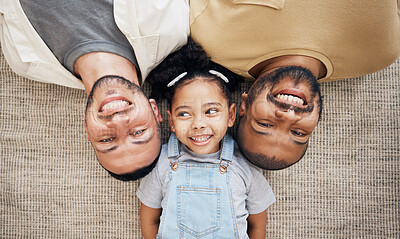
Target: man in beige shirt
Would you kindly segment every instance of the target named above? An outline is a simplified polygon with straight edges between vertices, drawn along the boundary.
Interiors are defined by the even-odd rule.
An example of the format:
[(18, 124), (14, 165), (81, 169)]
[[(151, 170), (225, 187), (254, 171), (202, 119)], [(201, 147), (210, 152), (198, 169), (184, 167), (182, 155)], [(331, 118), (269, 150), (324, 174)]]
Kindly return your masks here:
[(349, 1), (345, 0), (331, 1), (309, 0), (305, 1), (287, 0), (222, 0), (218, 1), (191, 1), (190, 10), (191, 37), (201, 45), (214, 61), (255, 82), (247, 94), (242, 95), (243, 101), (239, 111), (240, 119), (237, 138), (242, 151), (250, 161), (264, 169), (281, 169), (298, 162), (306, 151), (309, 138), (316, 126), (320, 117), (322, 102), (319, 91), (318, 82), (357, 77), (383, 69), (393, 63), (400, 54), (400, 20), (398, 0)]

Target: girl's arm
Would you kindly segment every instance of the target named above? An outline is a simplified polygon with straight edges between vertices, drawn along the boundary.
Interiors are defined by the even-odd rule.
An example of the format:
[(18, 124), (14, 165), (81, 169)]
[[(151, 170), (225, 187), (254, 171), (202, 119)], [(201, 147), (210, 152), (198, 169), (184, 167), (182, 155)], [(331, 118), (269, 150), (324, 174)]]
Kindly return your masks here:
[(266, 210), (262, 212), (257, 214), (249, 214), (247, 221), (248, 221), (248, 232), (247, 230), (248, 236), (252, 239), (265, 239), (266, 235), (267, 214), (267, 213)]
[(159, 226), (161, 213), (162, 209), (157, 209), (148, 207), (142, 203), (141, 204), (140, 214), (141, 226), (141, 231), (144, 238), (145, 239), (155, 239), (158, 232), (158, 228)]

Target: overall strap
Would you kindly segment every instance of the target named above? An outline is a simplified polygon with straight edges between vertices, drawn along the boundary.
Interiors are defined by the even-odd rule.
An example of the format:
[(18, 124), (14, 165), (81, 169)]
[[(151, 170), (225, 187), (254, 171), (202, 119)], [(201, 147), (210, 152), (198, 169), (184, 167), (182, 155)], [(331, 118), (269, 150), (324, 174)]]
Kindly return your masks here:
[(178, 166), (177, 163), (180, 156), (179, 147), (179, 142), (177, 138), (175, 133), (172, 133), (170, 137), (169, 136), (168, 147), (168, 158), (170, 159), (171, 169), (176, 170)]
[(232, 161), (232, 158), (234, 150), (234, 142), (233, 138), (229, 134), (225, 134), (222, 141), (220, 158), (221, 160)]
[(233, 155), (234, 151), (234, 142), (233, 137), (226, 133), (222, 141), (220, 159), (220, 171), (221, 173), (225, 173), (229, 165), (229, 164), (232, 160)]

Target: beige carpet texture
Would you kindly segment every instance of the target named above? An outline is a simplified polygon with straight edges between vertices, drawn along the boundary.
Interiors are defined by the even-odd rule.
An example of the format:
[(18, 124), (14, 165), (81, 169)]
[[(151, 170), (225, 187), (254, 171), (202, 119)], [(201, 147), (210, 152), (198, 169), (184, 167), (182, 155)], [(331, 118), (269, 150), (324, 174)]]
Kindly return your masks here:
[[(35, 82), (12, 73), (2, 54), (0, 56), (0, 232), (0, 238), (141, 238), (139, 215), (139, 202), (135, 195), (139, 182), (121, 182), (111, 177), (99, 165), (90, 144), (87, 140), (84, 127), (84, 110), (86, 99), (84, 91), (55, 85)], [(393, 64), (384, 70), (366, 76), (321, 84), (325, 104), (322, 118), (312, 137), (308, 151), (301, 162), (285, 170), (264, 172), (278, 200), (268, 210), (267, 238), (400, 238), (400, 58)], [(164, 143), (170, 131), (166, 121), (162, 124)], [(161, 102), (160, 107), (166, 120), (166, 106)], [(249, 84), (242, 84), (242, 91), (246, 90)], [(240, 100), (238, 92), (235, 96), (236, 103)]]

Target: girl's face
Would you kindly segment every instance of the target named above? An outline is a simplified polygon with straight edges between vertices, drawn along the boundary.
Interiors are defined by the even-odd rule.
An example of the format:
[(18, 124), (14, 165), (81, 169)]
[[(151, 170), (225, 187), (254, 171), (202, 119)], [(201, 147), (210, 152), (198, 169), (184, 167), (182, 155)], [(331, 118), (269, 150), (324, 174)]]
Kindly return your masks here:
[(228, 127), (232, 127), (234, 123), (236, 115), (236, 107), (234, 103), (229, 107), (227, 98), (222, 94), (221, 89), (214, 83), (200, 78), (188, 84), (183, 86), (176, 90), (171, 107), (167, 112), (171, 129), (182, 143), (186, 145), (189, 149), (198, 154), (208, 154), (217, 152), (219, 149), (219, 144), (226, 132)]

